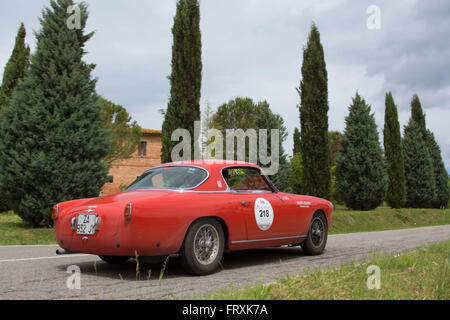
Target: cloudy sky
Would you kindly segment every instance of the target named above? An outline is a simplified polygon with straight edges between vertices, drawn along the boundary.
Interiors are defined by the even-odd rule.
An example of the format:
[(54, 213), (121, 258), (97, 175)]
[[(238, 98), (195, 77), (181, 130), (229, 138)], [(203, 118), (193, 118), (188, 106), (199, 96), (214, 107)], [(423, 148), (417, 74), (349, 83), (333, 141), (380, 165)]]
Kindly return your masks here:
[[(267, 100), (273, 110), (284, 118), (290, 134), (285, 144), (287, 151), (291, 154), (293, 129), (299, 126), (298, 104), (300, 100), (295, 88), (299, 86), (303, 47), (306, 43), (311, 23), (315, 22), (320, 31), (325, 53), (329, 79), (330, 130), (344, 130), (349, 103), (357, 90), (372, 106), (379, 128), (383, 126), (385, 92), (391, 91), (398, 106), (401, 125), (405, 125), (409, 119), (411, 96), (418, 93), (426, 114), (427, 125), (434, 133), (441, 147), (446, 167), (450, 169), (450, 3), (446, 0), (357, 1), (353, 0), (308, 1), (292, 0), (201, 0), (201, 24), (203, 48), (203, 68), (202, 109), (209, 102), (214, 108), (237, 96), (247, 96), (256, 100)], [(89, 0), (88, 30), (97, 32), (88, 44), (86, 61), (98, 64), (93, 76), (98, 77), (98, 92), (108, 99), (125, 106), (134, 119), (145, 128), (161, 129), (162, 120), (158, 109), (165, 108), (168, 101), (172, 37), (171, 30), (176, 7), (176, 0)], [(32, 30), (40, 29), (38, 18), (43, 7), (48, 5), (49, 0), (2, 0), (0, 4), (0, 73), (10, 56), (20, 22), (24, 22), (28, 32), (27, 42), (34, 51), (35, 41)], [(370, 5), (376, 5), (380, 10), (380, 29), (369, 29), (367, 23), (374, 12), (366, 12)]]

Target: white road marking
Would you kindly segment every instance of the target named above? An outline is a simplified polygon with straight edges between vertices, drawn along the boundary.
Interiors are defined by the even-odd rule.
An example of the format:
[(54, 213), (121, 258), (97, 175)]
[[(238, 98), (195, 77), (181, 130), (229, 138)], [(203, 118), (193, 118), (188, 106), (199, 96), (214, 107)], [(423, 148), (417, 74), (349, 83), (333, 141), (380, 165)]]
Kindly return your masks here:
[(91, 256), (87, 254), (71, 254), (69, 255), (54, 256), (46, 257), (42, 257), (28, 258), (10, 259), (4, 260), (0, 260), (0, 263), (7, 262), (12, 262), (31, 261), (37, 260), (54, 259), (64, 258), (73, 257), (78, 257)]
[(18, 247), (22, 248), (26, 248), (31, 247), (29, 248), (36, 247), (56, 247), (59, 245), (57, 244), (49, 244), (47, 245), (8, 245), (0, 246), (0, 250), (2, 248), (14, 248)]

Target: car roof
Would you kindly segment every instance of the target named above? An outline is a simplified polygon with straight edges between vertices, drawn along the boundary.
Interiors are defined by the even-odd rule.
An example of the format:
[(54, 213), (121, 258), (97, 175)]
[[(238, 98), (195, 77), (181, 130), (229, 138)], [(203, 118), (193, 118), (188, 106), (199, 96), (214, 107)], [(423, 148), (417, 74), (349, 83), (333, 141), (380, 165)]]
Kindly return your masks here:
[(254, 167), (260, 169), (258, 165), (251, 163), (242, 161), (224, 160), (220, 160), (211, 159), (207, 160), (198, 160), (180, 161), (162, 164), (159, 166), (172, 166), (179, 165), (194, 166), (198, 166), (204, 168), (208, 170), (219, 170), (225, 167), (234, 166), (249, 166)]
[[(201, 184), (194, 189), (200, 191), (225, 191), (229, 190), (227, 184), (222, 175), (222, 169), (229, 167), (235, 167), (233, 166), (241, 167), (243, 166), (255, 168), (259, 170), (264, 174), (261, 168), (257, 165), (252, 163), (240, 161), (220, 160), (210, 159), (212, 160), (199, 160), (181, 161), (166, 163), (159, 165), (153, 168), (158, 168), (170, 166), (194, 166), (202, 168), (206, 170), (209, 174), (206, 180)], [(269, 180), (268, 182), (275, 191), (276, 189)]]

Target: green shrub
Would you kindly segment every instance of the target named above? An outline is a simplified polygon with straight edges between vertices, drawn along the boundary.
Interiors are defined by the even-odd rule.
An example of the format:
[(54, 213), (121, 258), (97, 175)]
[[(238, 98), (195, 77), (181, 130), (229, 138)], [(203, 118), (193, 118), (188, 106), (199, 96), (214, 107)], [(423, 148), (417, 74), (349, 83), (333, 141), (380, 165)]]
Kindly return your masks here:
[(6, 196), (3, 192), (3, 191), (0, 190), (0, 213), (3, 213), (9, 211), (9, 208)]

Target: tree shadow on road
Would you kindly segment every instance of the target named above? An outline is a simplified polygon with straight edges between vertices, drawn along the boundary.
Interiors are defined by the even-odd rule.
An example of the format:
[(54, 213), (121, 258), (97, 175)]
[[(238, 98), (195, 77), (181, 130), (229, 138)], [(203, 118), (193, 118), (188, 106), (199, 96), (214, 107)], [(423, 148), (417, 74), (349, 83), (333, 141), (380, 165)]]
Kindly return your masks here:
[[(107, 263), (92, 255), (92, 261), (76, 263), (67, 263), (59, 265), (58, 269), (65, 272), (69, 266), (74, 264), (80, 267), (82, 275), (89, 275), (127, 281), (143, 281), (175, 278), (182, 277), (191, 277), (182, 267), (178, 255), (171, 255), (165, 268), (163, 263), (157, 264), (151, 264), (139, 263), (139, 269), (135, 260), (131, 259), (126, 263), (114, 265)], [(266, 248), (227, 252), (223, 257), (218, 272), (222, 269), (237, 271), (242, 268), (282, 262), (300, 258), (305, 255), (299, 247), (276, 247), (274, 248)]]

